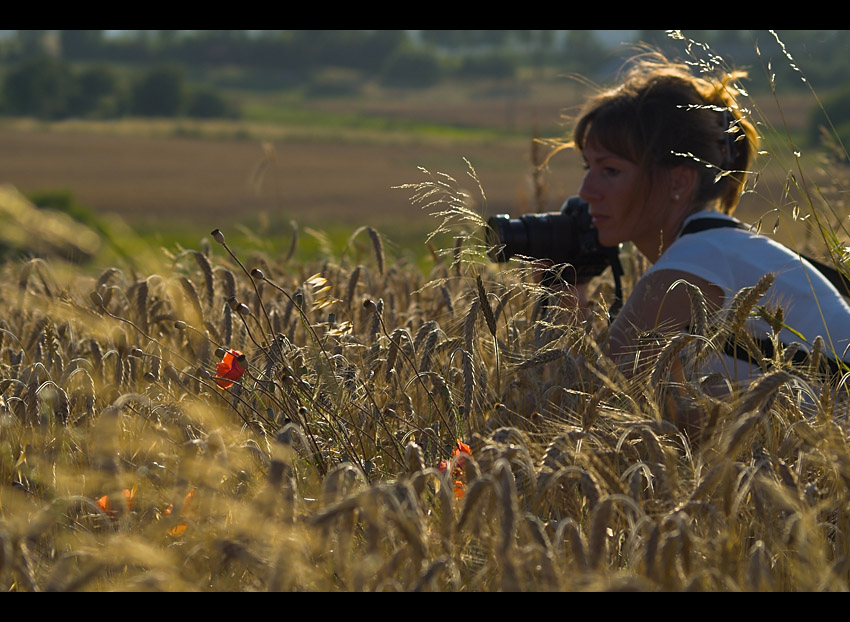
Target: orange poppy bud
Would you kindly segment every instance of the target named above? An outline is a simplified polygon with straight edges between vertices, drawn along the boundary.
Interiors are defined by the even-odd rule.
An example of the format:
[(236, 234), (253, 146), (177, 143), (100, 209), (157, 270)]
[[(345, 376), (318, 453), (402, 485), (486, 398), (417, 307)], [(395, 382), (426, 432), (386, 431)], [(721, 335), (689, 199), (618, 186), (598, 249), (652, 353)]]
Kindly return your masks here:
[(185, 523), (180, 523), (168, 531), (168, 535), (174, 537), (178, 537), (184, 534), (188, 527), (189, 526)]
[(218, 386), (223, 389), (227, 389), (233, 385), (233, 381), (239, 380), (245, 372), (244, 363), (245, 365), (245, 358), (243, 354), (236, 350), (228, 350), (224, 355), (222, 361), (217, 363), (215, 380)]
[[(175, 537), (179, 537), (187, 530), (188, 526), (186, 522), (180, 522), (168, 531), (168, 535)], [(184, 499), (182, 511), (184, 514), (189, 508), (194, 495), (195, 489), (193, 487), (187, 494)], [(173, 504), (169, 504), (164, 513), (165, 516), (170, 516), (173, 510)]]
[(464, 483), (460, 480), (455, 480), (454, 485), (454, 495), (456, 499), (462, 499), (465, 495)]

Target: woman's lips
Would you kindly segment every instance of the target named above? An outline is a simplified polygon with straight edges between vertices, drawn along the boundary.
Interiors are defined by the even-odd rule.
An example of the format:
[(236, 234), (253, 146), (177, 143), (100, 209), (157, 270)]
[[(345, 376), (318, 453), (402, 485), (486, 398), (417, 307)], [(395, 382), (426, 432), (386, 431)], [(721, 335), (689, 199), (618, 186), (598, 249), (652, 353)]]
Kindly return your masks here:
[(591, 215), (591, 219), (593, 226), (597, 227), (609, 219), (609, 217), (604, 215), (600, 215), (594, 214), (596, 215)]

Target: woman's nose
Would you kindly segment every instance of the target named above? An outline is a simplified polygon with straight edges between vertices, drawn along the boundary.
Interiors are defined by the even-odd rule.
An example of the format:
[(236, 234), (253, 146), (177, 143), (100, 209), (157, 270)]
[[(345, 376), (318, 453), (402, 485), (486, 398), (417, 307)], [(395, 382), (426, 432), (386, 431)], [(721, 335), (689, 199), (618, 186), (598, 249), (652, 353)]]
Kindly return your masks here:
[(578, 192), (580, 198), (588, 202), (593, 198), (597, 198), (597, 193), (589, 170), (584, 176)]

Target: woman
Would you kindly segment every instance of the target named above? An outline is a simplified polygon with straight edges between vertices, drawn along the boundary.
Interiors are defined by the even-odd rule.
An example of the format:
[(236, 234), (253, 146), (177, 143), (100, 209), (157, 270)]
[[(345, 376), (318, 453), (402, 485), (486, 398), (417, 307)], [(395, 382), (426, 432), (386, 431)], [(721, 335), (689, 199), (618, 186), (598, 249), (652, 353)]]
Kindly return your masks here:
[[(754, 286), (769, 272), (776, 279), (758, 305), (774, 312), (781, 306), (785, 325), (803, 335), (809, 345), (820, 335), (832, 356), (843, 359), (850, 340), (850, 308), (835, 287), (798, 254), (765, 237), (734, 226), (709, 227), (704, 231), (682, 235), (688, 224), (739, 225), (732, 217), (757, 148), (754, 126), (742, 116), (735, 101), (732, 83), (744, 74), (729, 74), (720, 83), (692, 75), (686, 66), (673, 64), (658, 57), (637, 58), (620, 85), (588, 100), (574, 128), (571, 145), (581, 152), (587, 170), (578, 195), (586, 201), (601, 244), (611, 246), (630, 241), (653, 265), (638, 282), (610, 329), (607, 352), (629, 372), (644, 333), (689, 331), (691, 320), (691, 301), (683, 280), (699, 288), (710, 309), (728, 308), (733, 296), (744, 287)], [(720, 371), (732, 382), (747, 385), (760, 367), (718, 352), (704, 371)], [(772, 329), (765, 319), (747, 319), (747, 331), (756, 338), (768, 338)], [(793, 332), (783, 328), (779, 336), (784, 344), (802, 340)], [(587, 294), (580, 285), (579, 300)]]

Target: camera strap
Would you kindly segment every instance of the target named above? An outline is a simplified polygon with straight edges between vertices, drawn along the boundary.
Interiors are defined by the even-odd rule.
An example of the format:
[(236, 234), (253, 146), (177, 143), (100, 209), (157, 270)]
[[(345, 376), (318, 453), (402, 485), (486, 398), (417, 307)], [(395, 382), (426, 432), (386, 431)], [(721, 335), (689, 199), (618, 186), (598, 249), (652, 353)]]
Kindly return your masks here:
[(612, 272), (614, 283), (614, 300), (609, 309), (608, 315), (609, 317), (609, 324), (613, 322), (623, 305), (622, 277), (624, 273), (622, 265), (620, 261), (618, 248), (614, 248), (609, 256), (609, 260)]
[[(750, 230), (749, 226), (740, 221), (709, 217), (692, 220), (681, 232), (680, 236), (717, 228), (734, 228), (746, 230)], [(847, 277), (834, 267), (802, 254), (798, 254), (810, 263), (842, 294), (846, 297), (850, 297), (850, 281)], [(756, 363), (746, 348), (738, 347), (731, 336), (723, 348), (726, 354), (739, 360)], [(833, 375), (844, 373), (848, 368), (848, 363), (824, 355), (823, 360)], [(766, 359), (774, 358), (774, 343), (769, 339), (752, 337)], [(804, 365), (810, 362), (810, 353), (803, 349), (799, 349), (792, 358), (792, 362), (797, 365)]]

